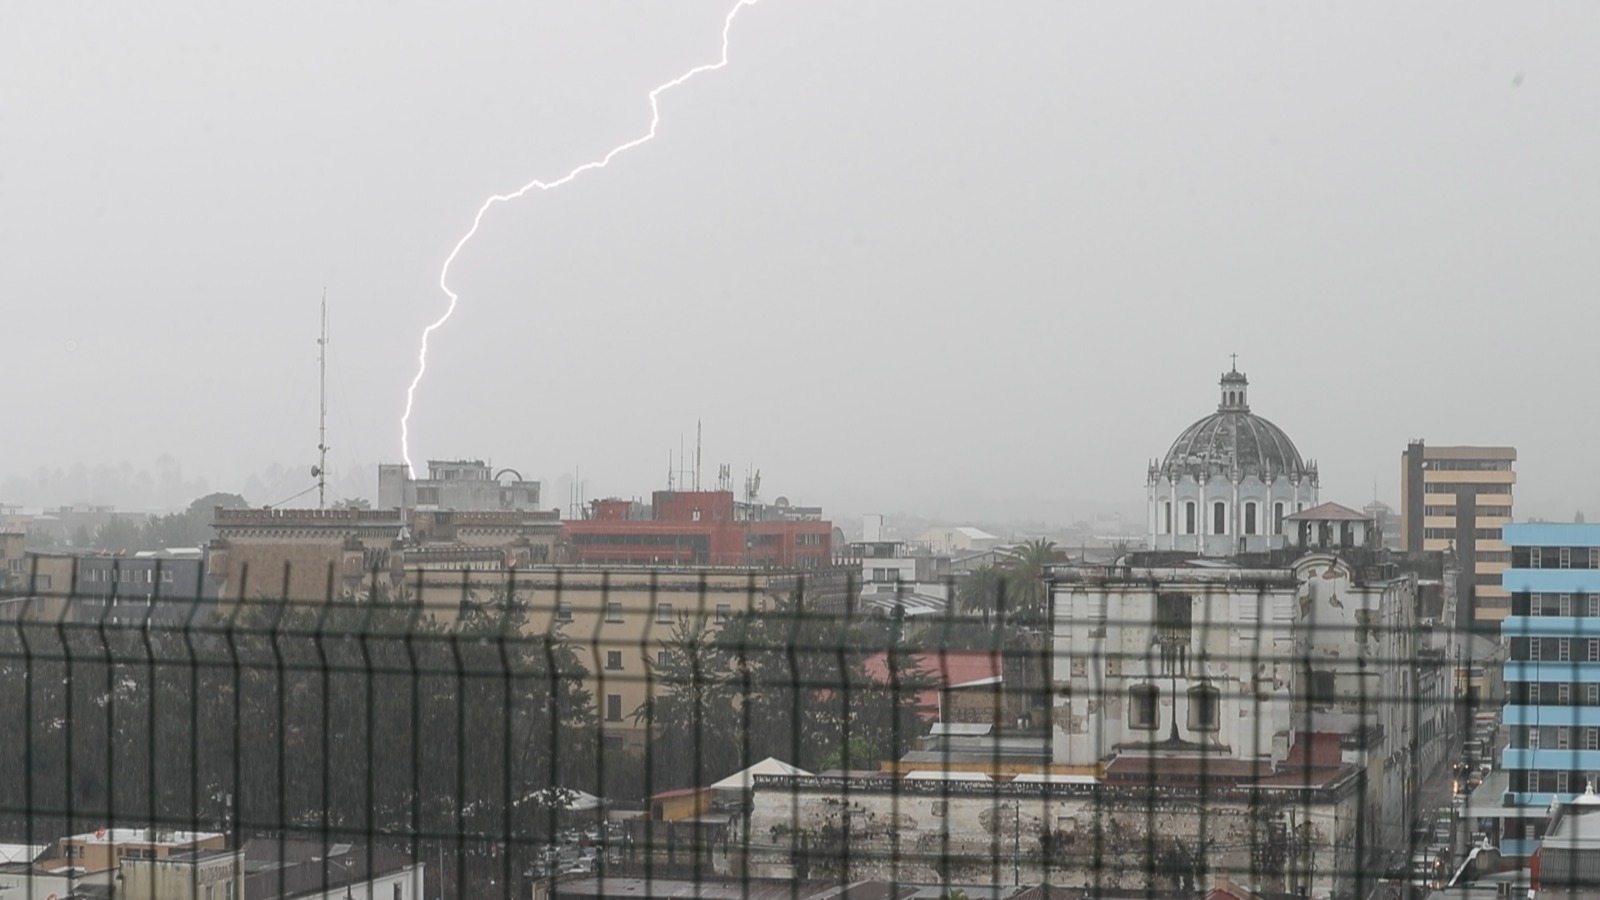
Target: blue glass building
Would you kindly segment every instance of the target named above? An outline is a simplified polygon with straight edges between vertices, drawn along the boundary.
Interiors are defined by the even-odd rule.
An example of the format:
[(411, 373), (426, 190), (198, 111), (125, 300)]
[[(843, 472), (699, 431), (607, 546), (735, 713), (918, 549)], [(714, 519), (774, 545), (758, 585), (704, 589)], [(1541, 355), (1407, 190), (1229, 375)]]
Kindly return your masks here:
[(1587, 780), (1600, 776), (1600, 524), (1521, 523), (1504, 526), (1503, 537), (1511, 552), (1511, 567), (1502, 574), (1504, 590), (1511, 596), (1511, 614), (1501, 624), (1509, 649), (1504, 678), (1507, 693), (1503, 719), (1511, 737), (1500, 762), (1510, 779), (1505, 804), (1526, 809), (1528, 816), (1507, 821), (1500, 847), (1508, 856), (1533, 853), (1553, 800), (1569, 801), (1584, 791)]

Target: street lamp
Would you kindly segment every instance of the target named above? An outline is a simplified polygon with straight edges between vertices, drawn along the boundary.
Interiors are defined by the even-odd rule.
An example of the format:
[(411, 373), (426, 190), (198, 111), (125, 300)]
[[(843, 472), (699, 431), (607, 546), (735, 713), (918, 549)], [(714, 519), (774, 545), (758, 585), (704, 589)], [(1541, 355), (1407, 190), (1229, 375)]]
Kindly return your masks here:
[(349, 900), (353, 900), (353, 876), (351, 867), (351, 863), (348, 859), (343, 861), (335, 859), (331, 858), (325, 858), (326, 862), (338, 865), (344, 870), (344, 881), (346, 890), (345, 897)]

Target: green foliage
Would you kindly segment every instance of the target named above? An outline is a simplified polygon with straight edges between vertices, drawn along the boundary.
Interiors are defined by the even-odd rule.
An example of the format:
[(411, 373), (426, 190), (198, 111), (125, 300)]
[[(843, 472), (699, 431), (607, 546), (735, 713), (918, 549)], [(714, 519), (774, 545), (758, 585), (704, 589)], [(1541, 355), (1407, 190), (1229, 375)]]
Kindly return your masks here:
[(840, 747), (824, 758), (818, 766), (821, 771), (836, 769), (867, 769), (876, 770), (882, 760), (877, 748), (861, 737), (857, 736), (849, 739)]
[(114, 553), (130, 553), (138, 550), (149, 549), (144, 543), (144, 534), (140, 524), (128, 517), (118, 516), (112, 518), (96, 530), (93, 541), (93, 548)]
[(885, 646), (854, 621), (817, 612), (803, 594), (772, 600), (767, 610), (737, 614), (717, 629), (686, 618), (657, 646), (667, 661), (648, 660), (660, 696), (635, 712), (635, 720), (651, 724), (654, 791), (704, 784), (772, 755), (816, 772), (843, 754), (875, 769), (883, 753), (899, 757), (922, 732), (916, 697), (933, 683), (903, 646), (895, 643), (889, 657), (889, 683), (870, 677), (863, 662)]
[(957, 605), (962, 613), (981, 618), (985, 625), (995, 620), (1006, 624), (1037, 625), (1045, 621), (1048, 611), (1047, 587), (1044, 580), (1045, 570), (1049, 565), (1063, 560), (1064, 556), (1055, 543), (1046, 539), (1036, 539), (1015, 546), (999, 565), (987, 565), (971, 571), (957, 583)]
[(205, 495), (192, 502), (184, 512), (149, 516), (142, 521), (128, 516), (117, 516), (98, 528), (91, 537), (87, 528), (82, 526), (75, 532), (73, 546), (90, 548), (113, 553), (129, 553), (173, 547), (196, 547), (212, 538), (211, 523), (217, 507), (240, 508), (249, 506), (239, 494), (217, 492)]
[[(379, 589), (367, 601), (305, 606), (268, 602), (246, 605), (235, 619), (147, 629), (24, 623), (0, 631), (0, 718), (0, 772), (28, 772), (28, 778), (0, 779), (0, 832), (59, 834), (86, 821), (113, 821), (134, 811), (146, 821), (177, 821), (226, 832), (234, 823), (254, 833), (278, 823), (326, 830), (332, 840), (366, 840), (370, 834), (506, 834), (537, 839), (558, 827), (558, 811), (524, 799), (551, 786), (596, 791), (598, 727), (581, 657), (561, 633), (524, 634), (525, 613), (514, 604), (490, 602), (454, 629), (440, 625), (412, 604)], [(429, 859), (435, 849), (425, 841), (416, 850)], [(533, 852), (510, 843), (507, 853)]]

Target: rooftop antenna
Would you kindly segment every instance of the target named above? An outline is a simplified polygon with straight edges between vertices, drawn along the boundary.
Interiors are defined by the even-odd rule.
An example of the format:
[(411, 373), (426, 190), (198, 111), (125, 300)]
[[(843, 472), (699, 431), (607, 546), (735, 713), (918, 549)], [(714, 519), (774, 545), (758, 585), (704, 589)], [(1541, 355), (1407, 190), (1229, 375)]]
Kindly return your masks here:
[(326, 290), (324, 286), (321, 303), (321, 327), (318, 341), (319, 351), (319, 439), (318, 447), (319, 455), (318, 465), (312, 468), (312, 476), (317, 479), (318, 509), (325, 509), (326, 469), (326, 457), (328, 449), (326, 442), (326, 415), (327, 411), (326, 388), (326, 350), (328, 342), (328, 320), (326, 298)]
[(695, 458), (694, 481), (694, 490), (698, 493), (701, 489), (701, 484), (700, 480), (701, 470), (702, 428), (701, 420), (697, 419), (696, 453)]

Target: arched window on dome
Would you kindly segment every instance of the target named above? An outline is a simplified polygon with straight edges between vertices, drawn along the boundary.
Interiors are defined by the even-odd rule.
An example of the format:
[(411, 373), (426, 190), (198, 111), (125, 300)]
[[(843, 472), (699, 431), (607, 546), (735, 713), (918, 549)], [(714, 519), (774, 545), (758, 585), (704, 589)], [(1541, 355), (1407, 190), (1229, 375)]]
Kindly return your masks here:
[(1213, 512), (1212, 533), (1218, 535), (1227, 534), (1227, 510), (1225, 501), (1216, 501), (1213, 505)]
[(1184, 534), (1195, 534), (1197, 529), (1197, 506), (1195, 501), (1191, 500), (1185, 502), (1185, 527)]
[(1243, 534), (1252, 536), (1258, 534), (1258, 526), (1257, 503), (1254, 501), (1246, 501), (1244, 508), (1244, 521)]

